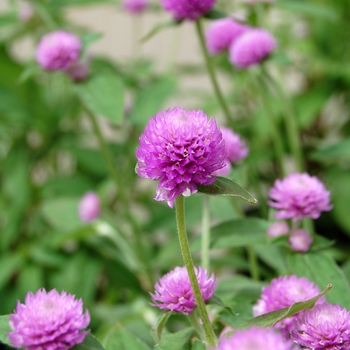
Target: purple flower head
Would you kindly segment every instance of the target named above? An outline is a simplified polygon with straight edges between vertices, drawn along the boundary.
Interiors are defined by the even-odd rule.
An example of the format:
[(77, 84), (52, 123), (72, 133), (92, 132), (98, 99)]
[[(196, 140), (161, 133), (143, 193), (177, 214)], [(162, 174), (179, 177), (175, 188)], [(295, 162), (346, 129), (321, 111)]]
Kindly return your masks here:
[(242, 35), (235, 41), (232, 44), (229, 49), (229, 56), (230, 62), (239, 68), (246, 68), (258, 64), (270, 54), (276, 47), (277, 43), (271, 33), (263, 29), (251, 29)]
[(80, 218), (83, 222), (89, 222), (94, 220), (99, 217), (100, 213), (100, 202), (99, 198), (97, 194), (93, 192), (87, 192), (82, 198), (79, 203), (79, 207), (78, 210)]
[(270, 237), (275, 237), (287, 234), (289, 233), (289, 228), (288, 224), (284, 221), (279, 221), (272, 223), (269, 227), (267, 231), (267, 235)]
[(206, 44), (209, 52), (212, 54), (218, 53), (228, 49), (231, 44), (241, 35), (248, 30), (248, 27), (237, 22), (230, 18), (224, 18), (217, 20), (213, 21), (208, 27), (205, 33)]
[(135, 151), (138, 162), (137, 172), (141, 177), (159, 180), (156, 199), (157, 201), (167, 200), (169, 206), (173, 207), (175, 198), (181, 195), (188, 196), (198, 191), (196, 184), (207, 185), (214, 183), (216, 178), (212, 175), (214, 171), (220, 169), (224, 166), (225, 152), (225, 146), (221, 132), (213, 118), (208, 119), (202, 110), (185, 110), (177, 107), (173, 109), (161, 111), (151, 118), (143, 133), (140, 137), (140, 147)]
[(90, 71), (90, 67), (88, 62), (84, 61), (78, 59), (70, 64), (66, 70), (66, 72), (70, 77), (74, 82), (83, 81), (88, 77)]
[(217, 350), (273, 350), (295, 350), (298, 348), (289, 340), (285, 340), (281, 334), (276, 332), (271, 329), (260, 328), (256, 327), (251, 327), (253, 328), (242, 330), (238, 330), (233, 333), (230, 337), (223, 336), (220, 338)]
[(226, 158), (224, 161), (224, 167), (220, 169), (213, 172), (212, 174), (216, 176), (226, 176), (230, 173), (232, 168), (231, 163)]
[(132, 14), (138, 14), (142, 12), (148, 7), (149, 3), (149, 1), (147, 0), (123, 0), (123, 8), (128, 12)]
[(309, 249), (313, 241), (313, 239), (310, 234), (306, 230), (302, 229), (298, 229), (293, 232), (289, 238), (289, 243), (291, 247), (294, 251), (301, 252), (307, 252)]
[(232, 163), (234, 163), (247, 157), (249, 150), (245, 143), (240, 137), (239, 135), (233, 132), (230, 128), (222, 127), (220, 129), (222, 133), (224, 141), (225, 141), (226, 159)]
[(14, 313), (10, 315), (9, 319), (12, 332), (8, 333), (11, 344), (16, 347), (23, 347), (27, 350), (67, 350), (71, 348), (75, 345), (83, 342), (89, 331), (84, 331), (90, 322), (90, 316), (88, 310), (83, 313), (82, 299), (76, 300), (74, 296), (63, 292), (60, 294), (54, 289), (48, 292), (43, 288), (34, 294), (30, 292), (26, 295), (24, 304), (18, 302)]
[(295, 320), (294, 328), (291, 332), (291, 337), (295, 342), (308, 349), (319, 350), (346, 350), (350, 349), (350, 312), (338, 305), (333, 305), (326, 302), (325, 303), (316, 305), (311, 309), (305, 310), (303, 314)]
[(291, 218), (295, 221), (309, 217), (316, 219), (319, 217), (322, 211), (328, 211), (332, 209), (332, 205), (329, 203), (330, 199), (330, 192), (326, 190), (322, 182), (318, 178), (305, 173), (293, 173), (281, 180), (277, 180), (269, 192), (269, 196), (271, 199), (268, 203), (270, 206), (279, 210), (275, 213), (275, 217), (281, 219), (287, 219)]
[(80, 39), (73, 34), (68, 32), (62, 31), (55, 31), (43, 36), (37, 48), (36, 55), (36, 59), (38, 63), (43, 69), (48, 70), (66, 70), (71, 63), (77, 60), (80, 54), (81, 47), (81, 43)]
[[(190, 314), (196, 307), (195, 297), (192, 289), (187, 271), (185, 267), (177, 267), (165, 275), (155, 284), (155, 293), (151, 295), (153, 302), (151, 305), (159, 307), (161, 309), (172, 310), (184, 314)], [(213, 295), (216, 287), (217, 281), (214, 275), (209, 276), (206, 270), (201, 267), (196, 267), (195, 271), (198, 282), (204, 302), (210, 299)]]
[[(305, 301), (314, 297), (320, 293), (319, 288), (312, 282), (303, 277), (300, 278), (294, 275), (288, 276), (281, 276), (272, 280), (270, 285), (263, 288), (261, 296), (257, 303), (253, 308), (253, 315), (257, 316), (286, 307), (290, 307), (294, 302)], [(293, 323), (295, 319), (299, 313), (283, 320), (276, 325), (276, 328), (280, 328), (283, 334), (287, 337), (289, 332), (293, 327)], [(317, 302), (323, 302), (325, 298), (321, 297)]]
[(175, 20), (181, 20), (185, 19), (194, 20), (209, 12), (213, 7), (216, 0), (161, 0), (161, 6), (172, 15)]

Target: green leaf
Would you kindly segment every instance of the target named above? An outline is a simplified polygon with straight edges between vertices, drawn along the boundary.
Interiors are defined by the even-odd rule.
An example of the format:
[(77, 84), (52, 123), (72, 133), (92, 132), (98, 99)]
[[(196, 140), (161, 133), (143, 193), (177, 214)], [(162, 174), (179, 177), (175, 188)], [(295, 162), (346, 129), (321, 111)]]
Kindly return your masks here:
[(9, 280), (13, 275), (14, 273), (22, 268), (24, 263), (24, 259), (21, 255), (12, 253), (2, 253), (0, 259), (0, 290), (7, 284)]
[(97, 339), (97, 338), (92, 335), (93, 334), (88, 334), (85, 338), (83, 342), (84, 343), (78, 344), (71, 349), (73, 350), (104, 350), (104, 348), (101, 344)]
[(347, 138), (333, 145), (328, 146), (321, 149), (312, 153), (311, 156), (312, 159), (320, 161), (338, 161), (342, 159), (350, 159), (350, 138)]
[(85, 81), (75, 85), (76, 86), (76, 90), (83, 103), (92, 113), (105, 118), (114, 123), (119, 123), (122, 119), (124, 111), (124, 87), (122, 81), (116, 74), (110, 72), (108, 73), (102, 73), (91, 77)]
[(84, 50), (85, 49), (94, 42), (98, 40), (102, 37), (102, 33), (96, 32), (91, 32), (93, 33), (88, 33), (82, 36), (81, 39)]
[(151, 31), (144, 36), (141, 40), (141, 43), (144, 43), (150, 39), (157, 34), (157, 33), (166, 28), (169, 28), (177, 26), (182, 23), (180, 21), (171, 20), (166, 22), (156, 24), (151, 30)]
[(120, 326), (118, 326), (111, 330), (106, 336), (103, 342), (106, 350), (150, 350), (150, 348), (133, 334), (128, 331)]
[(206, 346), (201, 342), (197, 340), (196, 339), (193, 343), (192, 349), (190, 350), (206, 350)]
[(251, 196), (249, 192), (235, 182), (229, 179), (222, 177), (217, 177), (215, 183), (207, 186), (197, 185), (198, 192), (214, 196), (224, 196), (237, 197), (242, 199), (251, 204), (258, 204), (258, 200)]
[(226, 18), (228, 17), (227, 13), (214, 9), (213, 9), (204, 15), (204, 17), (208, 19), (214, 20), (219, 19)]
[(249, 328), (253, 326), (268, 327), (272, 327), (282, 320), (295, 314), (303, 310), (312, 308), (314, 306), (318, 299), (325, 295), (332, 287), (330, 283), (326, 289), (316, 296), (306, 301), (293, 303), (290, 307), (283, 308), (263, 315), (259, 316), (247, 321), (241, 326), (238, 328)]
[(155, 329), (157, 338), (157, 342), (158, 344), (161, 340), (162, 331), (163, 331), (165, 325), (169, 318), (173, 313), (173, 311), (169, 311), (163, 313), (158, 317), (157, 322), (155, 326)]
[(177, 82), (175, 78), (170, 76), (167, 76), (157, 80), (140, 91), (134, 102), (134, 104), (130, 114), (130, 118), (134, 123), (143, 127), (146, 125), (150, 117), (154, 115), (162, 108), (166, 101), (176, 90)]
[(238, 315), (234, 313), (231, 307), (227, 305), (218, 297), (214, 295), (207, 303), (207, 304), (211, 305), (215, 305), (219, 306), (223, 308), (227, 311), (233, 316), (237, 316)]
[(193, 328), (187, 328), (175, 333), (173, 333), (163, 334), (162, 338), (161, 343), (156, 346), (155, 349), (158, 350), (188, 350), (190, 340), (194, 333), (194, 332)]
[(7, 335), (12, 329), (11, 328), (9, 324), (9, 315), (0, 315), (0, 343), (2, 343), (6, 344), (10, 346), (11, 344)]
[(305, 277), (314, 282), (319, 286), (331, 283), (333, 286), (332, 292), (327, 295), (327, 299), (329, 302), (338, 304), (350, 310), (350, 289), (349, 284), (342, 271), (331, 257), (324, 252), (309, 252), (306, 254), (293, 254), (288, 257), (288, 261), (291, 271), (296, 275)]

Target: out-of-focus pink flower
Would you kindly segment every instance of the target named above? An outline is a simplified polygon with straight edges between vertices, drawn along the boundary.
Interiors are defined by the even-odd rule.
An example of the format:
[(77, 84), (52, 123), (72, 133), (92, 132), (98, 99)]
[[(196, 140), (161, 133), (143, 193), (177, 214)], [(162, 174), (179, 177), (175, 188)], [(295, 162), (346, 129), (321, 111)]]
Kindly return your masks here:
[(123, 9), (132, 14), (138, 14), (143, 12), (149, 5), (149, 1), (147, 0), (123, 0)]
[(212, 173), (224, 166), (225, 152), (225, 146), (221, 132), (213, 118), (208, 119), (202, 110), (185, 110), (177, 107), (172, 109), (161, 111), (150, 119), (143, 133), (140, 137), (140, 147), (135, 151), (138, 162), (137, 174), (142, 177), (159, 180), (156, 199), (160, 201), (166, 200), (169, 206), (173, 207), (175, 199), (180, 195), (188, 196), (197, 192), (197, 185), (209, 185), (215, 182), (216, 178)]
[(97, 194), (93, 192), (89, 192), (84, 195), (80, 201), (78, 210), (79, 212), (80, 219), (84, 222), (89, 222), (94, 220), (99, 217), (100, 213), (100, 202), (99, 198)]
[(90, 67), (89, 62), (78, 59), (70, 64), (66, 70), (65, 72), (69, 75), (72, 80), (77, 82), (86, 80), (89, 75), (90, 71)]
[(90, 316), (87, 309), (83, 314), (83, 304), (81, 299), (75, 300), (75, 296), (64, 292), (60, 294), (54, 289), (48, 292), (44, 288), (33, 294), (30, 292), (26, 295), (24, 304), (18, 302), (14, 313), (10, 315), (9, 319), (12, 330), (8, 335), (12, 346), (24, 348), (27, 350), (66, 350), (70, 349), (75, 345), (83, 342), (86, 336), (90, 332), (85, 330), (90, 322)]
[(277, 210), (274, 217), (281, 219), (287, 219), (291, 218), (295, 221), (303, 219), (306, 217), (317, 219), (323, 211), (328, 211), (332, 209), (332, 205), (329, 203), (330, 199), (330, 192), (326, 190), (323, 183), (318, 178), (305, 173), (293, 173), (281, 180), (278, 179), (270, 190), (269, 193), (270, 200), (269, 205)]
[(172, 15), (175, 20), (182, 20), (186, 19), (191, 20), (195, 20), (205, 14), (209, 12), (215, 4), (216, 0), (161, 0), (161, 6), (168, 12)]
[[(165, 275), (155, 284), (155, 293), (151, 295), (153, 302), (151, 305), (159, 307), (161, 309), (172, 310), (184, 314), (189, 314), (196, 308), (196, 304), (188, 273), (185, 267), (177, 267)], [(206, 270), (201, 267), (196, 267), (195, 271), (199, 286), (203, 299), (205, 302), (213, 296), (216, 287), (217, 281), (214, 275), (209, 276)]]
[(270, 32), (266, 30), (257, 28), (259, 29), (252, 29), (246, 32), (239, 37), (232, 44), (229, 49), (229, 56), (230, 62), (239, 68), (247, 68), (258, 64), (267, 57), (269, 56), (272, 51), (276, 48), (277, 44), (275, 39)]
[(304, 229), (297, 229), (290, 235), (289, 239), (289, 243), (291, 247), (294, 251), (301, 252), (307, 252), (309, 249), (313, 241), (313, 239), (309, 233), (309, 232)]
[(288, 224), (284, 221), (279, 221), (272, 223), (269, 227), (267, 231), (267, 235), (270, 237), (275, 237), (287, 234), (289, 233), (289, 228)]
[(230, 18), (225, 18), (223, 19), (215, 20), (210, 24), (206, 30), (205, 34), (206, 44), (208, 50), (211, 54), (215, 54), (223, 51), (228, 49), (231, 44), (241, 35), (250, 28), (237, 22)]
[(55, 31), (43, 36), (37, 48), (36, 55), (36, 59), (38, 63), (43, 69), (48, 70), (66, 70), (72, 62), (74, 62), (79, 58), (81, 47), (81, 43), (80, 39), (73, 34), (68, 32), (62, 31)]

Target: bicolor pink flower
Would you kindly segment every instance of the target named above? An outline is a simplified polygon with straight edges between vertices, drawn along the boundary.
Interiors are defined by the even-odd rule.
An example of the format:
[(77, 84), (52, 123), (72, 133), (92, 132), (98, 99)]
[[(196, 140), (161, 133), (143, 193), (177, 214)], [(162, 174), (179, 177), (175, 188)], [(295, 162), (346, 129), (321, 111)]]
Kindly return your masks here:
[[(155, 284), (155, 293), (151, 295), (153, 302), (151, 305), (159, 307), (159, 308), (178, 312), (184, 314), (190, 314), (196, 308), (196, 304), (194, 294), (191, 285), (187, 270), (185, 267), (177, 267), (165, 275)], [(204, 302), (213, 297), (217, 282), (217, 281), (214, 275), (209, 276), (206, 270), (201, 267), (197, 267), (195, 270), (196, 275), (200, 289)]]
[(87, 192), (82, 198), (79, 203), (79, 207), (78, 210), (80, 218), (83, 222), (88, 222), (92, 221), (96, 219), (100, 216), (100, 201), (98, 195), (94, 192)]
[(258, 29), (252, 29), (248, 31), (243, 34), (236, 40), (232, 44), (229, 49), (229, 56), (230, 62), (239, 68), (247, 68), (258, 64), (270, 55), (271, 52), (276, 48), (277, 44), (275, 39), (270, 32), (266, 30), (256, 28)]
[(123, 0), (123, 8), (128, 12), (134, 14), (138, 14), (144, 11), (149, 5), (149, 1), (147, 0)]
[(220, 338), (217, 350), (285, 350), (296, 350), (297, 346), (293, 344), (291, 340), (285, 340), (281, 334), (276, 332), (271, 329), (260, 328), (256, 327), (251, 327), (253, 328), (242, 330), (236, 330), (232, 335), (228, 337), (224, 335)]
[(287, 219), (291, 218), (295, 221), (303, 219), (306, 217), (317, 219), (323, 211), (328, 211), (332, 209), (332, 205), (330, 203), (330, 192), (326, 190), (323, 183), (316, 177), (305, 173), (293, 173), (281, 180), (277, 180), (269, 192), (269, 196), (271, 199), (268, 203), (269, 205), (277, 210), (274, 217), (281, 219)]
[(161, 0), (161, 5), (166, 11), (170, 13), (175, 20), (182, 20), (186, 19), (191, 20), (195, 20), (205, 14), (209, 12), (215, 4), (216, 0)]
[(55, 31), (43, 36), (37, 48), (36, 55), (36, 59), (38, 63), (43, 69), (52, 71), (57, 70), (66, 70), (72, 62), (75, 62), (79, 57), (82, 45), (80, 39), (73, 34), (68, 32), (62, 31)]
[[(272, 280), (269, 286), (264, 287), (260, 298), (257, 303), (253, 308), (253, 313), (254, 317), (283, 308), (289, 307), (296, 302), (305, 301), (314, 297), (320, 293), (319, 288), (312, 282), (311, 282), (304, 277), (298, 277), (294, 275), (288, 276), (281, 276)], [(295, 319), (300, 313), (296, 314), (283, 320), (276, 325), (276, 328), (280, 328), (283, 334), (287, 337), (290, 331), (293, 327), (293, 323)], [(325, 298), (321, 297), (317, 302), (323, 302)]]
[(283, 235), (288, 234), (290, 229), (289, 228), (288, 224), (284, 221), (279, 221), (272, 223), (269, 227), (266, 234), (270, 237), (277, 237)]
[(66, 350), (70, 349), (77, 344), (82, 343), (89, 332), (86, 328), (90, 322), (90, 316), (87, 309), (84, 313), (82, 299), (76, 300), (74, 296), (63, 292), (60, 294), (54, 289), (48, 292), (43, 288), (34, 294), (30, 292), (26, 295), (24, 304), (18, 302), (14, 313), (9, 316), (11, 331), (8, 335), (11, 344), (16, 347), (22, 347), (26, 350)]
[(209, 185), (215, 182), (216, 177), (211, 174), (224, 166), (225, 146), (221, 132), (213, 118), (208, 119), (202, 110), (185, 110), (177, 107), (172, 109), (161, 111), (150, 119), (143, 133), (140, 137), (140, 147), (135, 151), (138, 162), (137, 172), (141, 177), (159, 180), (157, 192), (155, 199), (159, 201), (167, 200), (169, 206), (173, 207), (175, 199), (180, 195), (188, 196), (197, 192), (197, 185)]
[(309, 249), (313, 241), (313, 239), (309, 232), (304, 229), (297, 229), (290, 235), (289, 239), (289, 243), (291, 247), (294, 251), (301, 252), (307, 252)]
[(206, 30), (205, 34), (206, 44), (208, 50), (211, 54), (215, 54), (223, 51), (228, 49), (233, 42), (241, 35), (250, 28), (237, 22), (231, 18), (224, 18), (213, 21)]
[(304, 348), (316, 350), (346, 350), (350, 349), (350, 312), (338, 305), (333, 305), (326, 302), (322, 304), (316, 305), (311, 310), (305, 310), (303, 314), (295, 320), (294, 327), (291, 332), (291, 338), (293, 340)]

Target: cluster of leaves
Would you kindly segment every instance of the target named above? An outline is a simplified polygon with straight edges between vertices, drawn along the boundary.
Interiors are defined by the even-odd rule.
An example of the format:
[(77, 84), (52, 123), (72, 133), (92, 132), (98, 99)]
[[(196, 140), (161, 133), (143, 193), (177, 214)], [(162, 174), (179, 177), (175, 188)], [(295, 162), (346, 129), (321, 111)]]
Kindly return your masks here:
[[(149, 305), (148, 293), (157, 277), (183, 263), (177, 242), (174, 212), (165, 205), (154, 201), (154, 186), (149, 182), (138, 179), (134, 172), (135, 160), (134, 151), (146, 122), (173, 97), (180, 99), (190, 93), (196, 98), (196, 105), (210, 115), (220, 114), (219, 107), (211, 92), (178, 90), (182, 77), (205, 73), (201, 66), (176, 65), (173, 71), (158, 72), (156, 62), (139, 58), (126, 62), (115, 62), (103, 57), (93, 57), (90, 78), (76, 85), (61, 73), (50, 74), (39, 70), (32, 58), (21, 62), (13, 55), (13, 46), (21, 39), (28, 37), (37, 42), (44, 33), (62, 27), (80, 34), (86, 47), (100, 36), (66, 21), (65, 11), (71, 6), (100, 4), (102, 0), (30, 0), (35, 15), (27, 22), (18, 21), (19, 6), (16, 1), (0, 17), (0, 288), (0, 315), (13, 312), (17, 300), (23, 300), (26, 293), (41, 288), (63, 290), (82, 298), (92, 317), (91, 328), (103, 345), (91, 335), (76, 349), (149, 349), (157, 344), (156, 348), (170, 350), (203, 349), (203, 345), (194, 338), (194, 332), (182, 315), (161, 315)], [(316, 234), (311, 250), (305, 254), (295, 253), (288, 247), (287, 238), (267, 239), (266, 232), (270, 218), (266, 204), (266, 190), (281, 173), (276, 161), (267, 115), (271, 110), (280, 124), (280, 133), (286, 133), (282, 121), (284, 103), (271, 89), (265, 91), (270, 102), (269, 109), (259, 100), (262, 93), (255, 71), (235, 71), (223, 54), (213, 58), (216, 68), (222, 72), (230, 87), (225, 96), (234, 114), (235, 130), (246, 137), (250, 150), (249, 160), (236, 167), (230, 176), (259, 198), (259, 204), (251, 207), (242, 206), (248, 217), (242, 218), (237, 211), (237, 199), (211, 196), (211, 214), (215, 224), (211, 231), (212, 268), (220, 279), (216, 293), (227, 307), (215, 307), (214, 323), (218, 331), (226, 325), (241, 327), (254, 324), (271, 325), (286, 316), (313, 305), (315, 299), (251, 322), (251, 309), (266, 282), (278, 275), (294, 274), (307, 277), (322, 288), (332, 284), (327, 300), (350, 309), (350, 263), (349, 254), (350, 218), (347, 211), (350, 206), (350, 77), (348, 68), (350, 60), (349, 21), (350, 3), (327, 0), (277, 0), (274, 5), (258, 4), (254, 5), (234, 4), (230, 1), (218, 1), (218, 11), (210, 17), (216, 17), (244, 7), (250, 24), (268, 27), (278, 37), (279, 49), (269, 63), (280, 73), (280, 84), (287, 86), (292, 76), (301, 80), (297, 91), (290, 90), (289, 97), (297, 116), (308, 172), (322, 178), (331, 192), (334, 209), (315, 222)], [(107, 144), (122, 179), (130, 210), (137, 221), (139, 243), (132, 226), (125, 216), (125, 204), (108, 173), (108, 169), (86, 113), (98, 114), (101, 129), (108, 129)], [(78, 217), (77, 206), (82, 195), (89, 190), (97, 191), (102, 201), (102, 216), (93, 223), (83, 224)], [(195, 260), (200, 246), (198, 231), (201, 215), (201, 194), (188, 198), (186, 216)], [(259, 263), (259, 277), (251, 278), (248, 251), (256, 255)], [(225, 179), (212, 188), (200, 188), (201, 193), (227, 194)], [(0, 316), (0, 342), (7, 343), (8, 316)], [(254, 202), (241, 187), (230, 189), (237, 195)], [(281, 23), (269, 22), (276, 14), (284, 19)], [(154, 30), (152, 35), (167, 26), (162, 24)], [(131, 96), (131, 108), (127, 107), (126, 96)], [(117, 5), (106, 0), (111, 8)]]

